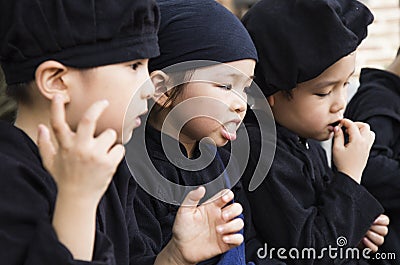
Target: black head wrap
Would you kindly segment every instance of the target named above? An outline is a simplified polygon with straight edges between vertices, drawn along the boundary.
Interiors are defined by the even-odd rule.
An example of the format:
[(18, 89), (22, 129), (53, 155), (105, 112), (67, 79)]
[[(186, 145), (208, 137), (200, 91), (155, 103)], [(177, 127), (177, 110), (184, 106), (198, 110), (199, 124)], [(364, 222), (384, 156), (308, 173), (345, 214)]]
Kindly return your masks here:
[(161, 20), (160, 29), (158, 34), (160, 49), (160, 56), (149, 61), (149, 71), (160, 70), (166, 67), (179, 63), (196, 60), (207, 60), (225, 63), (243, 59), (252, 59), (257, 60), (257, 55), (255, 47), (248, 33), (242, 24), (234, 15), (221, 5), (213, 0), (157, 0), (161, 13)]
[(158, 55), (157, 32), (159, 21), (159, 10), (153, 0), (96, 0), (92, 1), (80, 0), (2, 0), (0, 4), (0, 57), (1, 65), (5, 73), (7, 83), (11, 84), (27, 82), (33, 80), (36, 69), (39, 64), (47, 60), (56, 60), (67, 66), (79, 68), (87, 68), (139, 59), (154, 57)]
[(291, 90), (299, 83), (315, 78), (337, 61), (353, 52), (367, 35), (367, 27), (373, 20), (373, 16), (366, 6), (355, 0), (262, 0), (252, 7), (242, 20), (248, 30), (257, 48), (259, 59), (255, 73), (256, 77), (255, 81), (267, 96), (271, 95), (280, 90)]

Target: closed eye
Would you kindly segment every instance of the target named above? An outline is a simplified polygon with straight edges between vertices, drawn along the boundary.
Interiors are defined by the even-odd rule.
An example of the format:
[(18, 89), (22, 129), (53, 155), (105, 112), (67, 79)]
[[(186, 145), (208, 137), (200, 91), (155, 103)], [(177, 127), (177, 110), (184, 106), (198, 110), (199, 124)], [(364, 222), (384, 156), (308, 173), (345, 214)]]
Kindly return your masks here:
[(131, 64), (131, 68), (134, 70), (138, 70), (136, 69), (141, 65), (143, 64), (140, 62), (136, 62), (138, 63)]
[(325, 97), (331, 94), (331, 91), (327, 93), (316, 93), (315, 95), (319, 97)]
[(230, 84), (218, 84), (217, 87), (227, 90), (231, 90), (232, 89), (232, 85)]

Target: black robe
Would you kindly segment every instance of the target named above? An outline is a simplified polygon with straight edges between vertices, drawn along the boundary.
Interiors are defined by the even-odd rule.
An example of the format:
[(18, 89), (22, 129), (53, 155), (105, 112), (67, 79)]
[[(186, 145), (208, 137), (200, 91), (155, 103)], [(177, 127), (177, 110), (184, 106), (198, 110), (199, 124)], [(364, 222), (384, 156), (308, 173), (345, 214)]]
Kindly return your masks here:
[[(251, 150), (249, 162), (243, 178), (244, 187), (247, 192), (253, 215), (253, 220), (257, 234), (268, 245), (268, 249), (284, 247), (288, 251), (292, 248), (300, 249), (307, 248), (314, 248), (317, 252), (327, 246), (338, 247), (337, 243), (338, 237), (345, 237), (347, 241), (346, 246), (350, 247), (357, 246), (378, 215), (383, 212), (382, 207), (368, 191), (345, 174), (338, 172), (333, 172), (328, 166), (325, 152), (317, 141), (301, 139), (294, 133), (280, 125), (276, 124), (276, 149), (272, 164), (267, 176), (256, 190), (250, 192), (247, 188), (252, 177), (259, 158), (261, 143), (260, 130), (253, 113), (249, 112), (245, 120), (246, 127), (249, 135)], [(285, 259), (286, 264), (334, 264), (326, 254), (323, 259), (306, 259), (301, 261), (294, 259)], [(275, 142), (262, 142), (272, 148)]]
[(371, 151), (367, 166), (363, 173), (362, 183), (381, 203), (390, 219), (389, 232), (385, 239), (385, 243), (380, 247), (380, 252), (385, 253), (390, 253), (395, 252), (397, 259), (393, 261), (386, 260), (387, 264), (400, 264), (400, 77), (389, 72), (375, 69), (363, 69), (360, 78), (360, 86), (357, 92), (348, 105), (345, 116), (353, 120), (365, 122), (369, 124), (376, 135), (375, 141)]
[[(172, 236), (172, 228), (178, 208), (178, 206), (163, 202), (153, 197), (138, 186), (137, 194), (135, 201), (135, 209), (141, 233), (149, 241), (153, 251), (153, 255), (144, 256), (138, 252), (136, 258), (142, 265), (153, 264), (155, 257), (169, 241)], [(209, 166), (199, 171), (188, 171), (175, 166), (169, 161), (164, 152), (160, 141), (161, 133), (149, 125), (146, 129), (146, 145), (151, 160), (158, 171), (167, 179), (175, 183), (188, 186), (197, 186), (211, 181), (224, 171), (230, 155), (226, 150), (217, 147), (217, 151), (222, 159), (224, 165), (221, 165), (217, 159), (214, 159)], [(252, 261), (256, 264), (285, 264), (278, 261), (272, 261), (268, 259), (257, 259), (257, 250), (262, 246), (255, 236), (255, 232), (252, 223), (250, 210), (246, 195), (239, 181), (232, 189), (235, 195), (234, 200), (242, 205), (245, 224), (244, 234), (245, 240), (246, 261)], [(220, 261), (220, 256), (218, 256), (198, 264), (216, 264)], [(200, 155), (200, 151), (197, 149), (194, 154), (194, 159)], [(139, 163), (137, 166), (133, 165), (134, 170), (140, 169)], [(185, 154), (184, 146), (180, 145), (181, 151)], [(172, 141), (176, 141), (172, 138), (167, 136)], [(218, 192), (216, 190), (209, 193)], [(142, 175), (147, 173), (140, 172)]]
[(121, 163), (109, 187), (99, 205), (97, 213), (96, 224), (95, 248), (92, 262), (86, 262), (74, 260), (69, 250), (58, 240), (52, 225), (52, 219), (57, 191), (56, 185), (53, 179), (43, 167), (36, 145), (24, 132), (5, 122), (0, 122), (0, 259), (0, 263), (6, 265), (42, 265), (46, 264), (59, 265), (81, 265), (85, 264), (108, 265), (127, 265), (139, 264), (130, 255), (131, 250), (146, 252), (146, 246), (140, 237), (133, 207), (133, 200), (136, 190), (136, 185), (125, 163)]

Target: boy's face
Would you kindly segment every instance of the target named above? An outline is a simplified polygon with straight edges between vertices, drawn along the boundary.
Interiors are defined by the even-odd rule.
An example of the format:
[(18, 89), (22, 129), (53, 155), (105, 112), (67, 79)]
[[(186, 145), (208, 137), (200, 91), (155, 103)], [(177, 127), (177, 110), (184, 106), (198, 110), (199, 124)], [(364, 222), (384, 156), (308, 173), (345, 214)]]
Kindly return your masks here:
[(236, 131), (243, 119), (245, 115), (247, 107), (247, 99), (246, 90), (251, 84), (255, 65), (255, 61), (250, 59), (246, 59), (233, 62), (197, 69), (183, 91), (173, 103), (174, 108), (179, 104), (182, 106), (177, 108), (173, 118), (185, 124), (180, 132), (179, 136), (180, 140), (189, 142), (198, 141), (206, 137), (211, 138), (217, 146), (223, 146), (230, 140), (236, 140)]
[(96, 101), (104, 99), (108, 100), (110, 104), (98, 121), (97, 126), (96, 135), (109, 128), (116, 130), (118, 134), (118, 143), (124, 143), (128, 142), (134, 129), (140, 126), (140, 121), (139, 116), (147, 111), (147, 99), (154, 94), (154, 87), (150, 81), (147, 66), (148, 60), (147, 59), (97, 67), (92, 69), (81, 71), (77, 74), (75, 86), (71, 87), (70, 92), (71, 101), (67, 106), (67, 119), (72, 128), (75, 129), (85, 110)]
[(344, 57), (328, 68), (319, 76), (311, 80), (299, 84), (292, 91), (292, 98), (287, 98), (289, 96), (279, 91), (268, 99), (275, 118), (278, 123), (296, 133), (301, 137), (315, 139), (321, 141), (326, 140), (333, 136), (333, 124), (342, 119), (347, 101), (348, 80), (354, 72), (355, 64), (355, 54), (353, 53)]

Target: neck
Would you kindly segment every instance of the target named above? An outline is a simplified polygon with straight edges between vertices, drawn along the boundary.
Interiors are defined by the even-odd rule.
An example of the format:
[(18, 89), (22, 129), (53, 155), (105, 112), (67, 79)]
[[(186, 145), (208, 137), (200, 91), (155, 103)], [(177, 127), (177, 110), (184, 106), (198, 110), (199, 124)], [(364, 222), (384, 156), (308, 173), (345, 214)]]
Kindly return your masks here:
[(166, 134), (180, 142), (185, 148), (188, 158), (194, 157), (193, 156), (193, 154), (196, 147), (196, 141), (184, 135), (179, 131), (178, 131), (176, 126), (173, 122), (171, 118), (165, 122), (167, 116), (169, 112), (166, 110), (161, 110), (160, 112), (154, 113), (150, 115), (149, 120), (150, 125), (161, 132)]
[[(16, 118), (14, 125), (18, 128), (25, 132), (32, 140), (34, 142), (37, 144), (37, 140), (38, 124), (42, 124), (46, 126), (50, 129), (50, 121), (48, 112), (43, 110), (28, 106), (19, 104)], [(52, 132), (50, 130), (51, 138), (54, 139)]]

